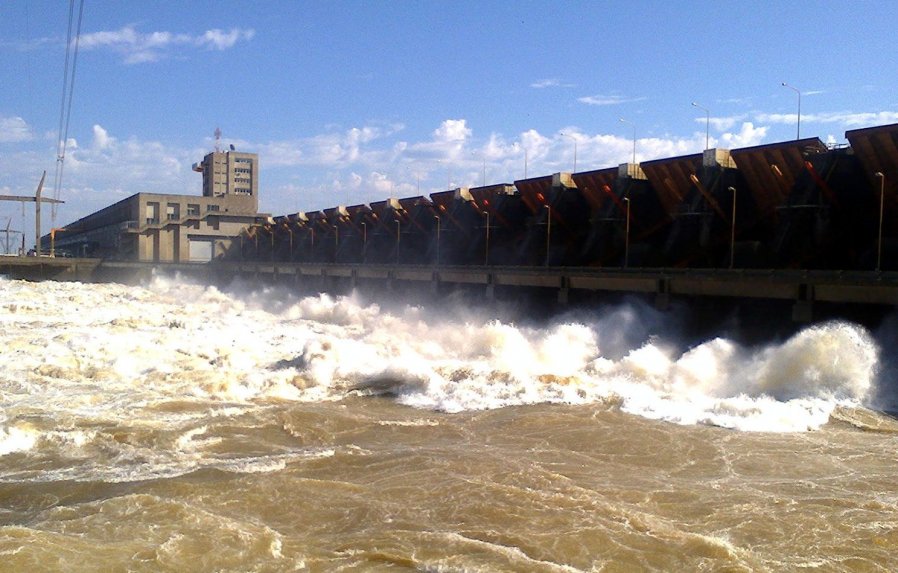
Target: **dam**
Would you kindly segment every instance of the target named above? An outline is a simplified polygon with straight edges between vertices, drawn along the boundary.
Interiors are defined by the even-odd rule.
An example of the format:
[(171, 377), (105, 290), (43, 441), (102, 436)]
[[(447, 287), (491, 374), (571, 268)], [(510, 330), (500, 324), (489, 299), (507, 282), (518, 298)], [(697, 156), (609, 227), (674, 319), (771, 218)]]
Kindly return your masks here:
[[(242, 276), (327, 290), (372, 285), (389, 289), (420, 285), (434, 292), (456, 287), (475, 288), (487, 298), (518, 289), (532, 289), (562, 303), (586, 294), (633, 293), (647, 296), (661, 309), (676, 297), (776, 300), (789, 302), (794, 320), (811, 320), (815, 303), (895, 306), (898, 297), (898, 124), (848, 130), (845, 145), (828, 145), (815, 137), (735, 149), (707, 149), (703, 152), (572, 173), (562, 172), (505, 183), (443, 190), (429, 194), (273, 216), (228, 211), (228, 204), (180, 207), (170, 199), (167, 219), (153, 212), (114, 210), (130, 220), (104, 220), (91, 215), (42, 240), (42, 250), (79, 254), (79, 258), (23, 257), (1, 261), (0, 271), (12, 276), (101, 280), (162, 268), (216, 280)], [(227, 237), (201, 235), (202, 226), (218, 229), (227, 224), (237, 230)]]

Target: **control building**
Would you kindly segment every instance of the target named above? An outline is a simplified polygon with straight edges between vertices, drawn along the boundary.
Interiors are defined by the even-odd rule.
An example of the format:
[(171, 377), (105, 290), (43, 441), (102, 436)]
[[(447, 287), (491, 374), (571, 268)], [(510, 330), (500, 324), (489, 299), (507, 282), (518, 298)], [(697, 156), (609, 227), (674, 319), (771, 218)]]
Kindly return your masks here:
[(258, 212), (259, 166), (257, 154), (231, 151), (209, 153), (192, 169), (203, 174), (203, 196), (145, 193), (138, 193), (41, 237), (42, 251), (54, 250), (57, 255), (157, 262), (206, 262), (221, 256), (248, 226), (267, 221), (269, 217)]

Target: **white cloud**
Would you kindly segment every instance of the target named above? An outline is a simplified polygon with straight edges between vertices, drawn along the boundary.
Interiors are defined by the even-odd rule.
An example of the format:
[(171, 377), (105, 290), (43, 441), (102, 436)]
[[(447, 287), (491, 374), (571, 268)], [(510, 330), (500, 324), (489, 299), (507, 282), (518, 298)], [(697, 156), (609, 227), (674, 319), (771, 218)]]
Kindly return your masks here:
[(203, 46), (221, 51), (233, 47), (239, 40), (251, 40), (255, 34), (253, 29), (244, 30), (233, 28), (227, 32), (217, 29), (208, 30), (196, 40), (197, 45)]
[(553, 87), (557, 87), (570, 88), (575, 87), (575, 84), (567, 83), (563, 83), (560, 79), (554, 78), (549, 78), (536, 81), (530, 84), (530, 87), (538, 89), (541, 89)]
[(472, 130), (467, 127), (466, 120), (462, 119), (456, 120), (444, 120), (441, 125), (433, 133), (435, 141), (447, 143), (463, 142), (472, 135)]
[[(811, 114), (801, 114), (802, 123), (840, 124), (847, 127), (866, 127), (898, 122), (898, 111), (883, 111), (879, 112), (863, 112), (859, 113), (847, 112), (838, 112)], [(771, 114), (761, 113), (756, 115), (756, 119), (761, 122), (769, 123), (794, 125), (798, 118), (797, 114)]]
[(331, 132), (307, 138), (293, 140), (275, 141), (262, 144), (252, 144), (245, 142), (236, 142), (241, 149), (252, 149), (259, 154), (266, 166), (289, 166), (312, 165), (331, 168), (344, 168), (360, 164), (372, 165), (388, 161), (390, 157), (403, 150), (403, 146), (399, 144), (390, 149), (376, 148), (377, 142), (393, 135), (404, 129), (403, 124), (391, 124), (383, 126), (368, 126), (351, 128), (343, 132)]
[(739, 133), (725, 133), (721, 135), (718, 145), (725, 148), (734, 149), (753, 146), (761, 144), (766, 136), (769, 128), (766, 126), (760, 127), (756, 127), (750, 122), (744, 122), (741, 127)]
[(709, 123), (712, 128), (717, 131), (722, 131), (730, 129), (736, 125), (737, 123), (746, 119), (745, 115), (734, 115), (736, 116), (722, 117), (697, 117), (693, 120), (704, 127), (706, 123)]
[(29, 141), (33, 139), (32, 129), (23, 118), (16, 116), (12, 117), (0, 117), (0, 143), (13, 143)]
[(255, 30), (234, 28), (226, 32), (219, 29), (209, 30), (198, 36), (187, 34), (176, 34), (165, 31), (146, 33), (139, 32), (134, 26), (128, 25), (118, 30), (96, 32), (82, 35), (79, 40), (81, 49), (87, 50), (98, 49), (109, 49), (121, 54), (126, 64), (134, 64), (159, 61), (177, 47), (188, 47), (223, 50), (233, 47), (240, 40), (249, 41), (254, 37)]
[(94, 124), (93, 129), (94, 145), (97, 149), (102, 150), (108, 148), (115, 140), (109, 136), (107, 131), (101, 126)]
[(599, 106), (618, 105), (628, 103), (642, 101), (648, 99), (644, 97), (632, 98), (627, 98), (623, 96), (615, 95), (594, 95), (592, 96), (586, 96), (578, 98), (578, 101), (585, 104)]

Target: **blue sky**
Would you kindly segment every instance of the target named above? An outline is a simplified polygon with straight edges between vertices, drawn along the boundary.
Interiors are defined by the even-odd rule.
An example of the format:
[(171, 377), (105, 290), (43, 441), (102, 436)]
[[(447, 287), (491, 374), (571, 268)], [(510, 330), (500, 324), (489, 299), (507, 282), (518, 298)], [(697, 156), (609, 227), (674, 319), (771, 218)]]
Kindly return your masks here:
[[(891, 1), (821, 2), (601, 2), (403, 1), (329, 2), (204, 0), (140, 2), (85, 0), (63, 182), (55, 223), (57, 227), (137, 192), (201, 194), (201, 177), (189, 168), (214, 146), (213, 131), (219, 126), (224, 144), (261, 155), (261, 210), (279, 214), (414, 195), (461, 186), (515, 181), (524, 176), (525, 154), (529, 177), (573, 169), (575, 142), (578, 171), (614, 166), (631, 159), (634, 131), (638, 161), (697, 152), (705, 145), (706, 113), (692, 101), (709, 110), (711, 146), (735, 148), (795, 138), (798, 96), (785, 82), (801, 91), (801, 135), (841, 144), (847, 129), (898, 122), (898, 64), (894, 41), (898, 3)], [(0, 194), (33, 194), (42, 170), (54, 175), (69, 7), (59, 0), (4, 0), (0, 7)], [(31, 230), (31, 208), (0, 202), (0, 227)]]

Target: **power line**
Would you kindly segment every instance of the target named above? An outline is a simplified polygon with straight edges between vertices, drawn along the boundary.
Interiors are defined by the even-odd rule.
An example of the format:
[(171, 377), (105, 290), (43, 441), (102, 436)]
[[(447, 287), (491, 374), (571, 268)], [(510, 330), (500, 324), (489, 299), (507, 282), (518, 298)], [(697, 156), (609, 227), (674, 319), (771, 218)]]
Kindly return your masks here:
[[(53, 198), (58, 201), (62, 184), (64, 169), (64, 164), (72, 106), (77, 59), (83, 16), (84, 0), (80, 1), (76, 31), (74, 37), (74, 50), (72, 36), (75, 0), (70, 1), (67, 40), (60, 111), (59, 134)], [(51, 220), (54, 227), (56, 220), (56, 203), (51, 206)], [(69, 68), (69, 61), (71, 60), (71, 74)]]

